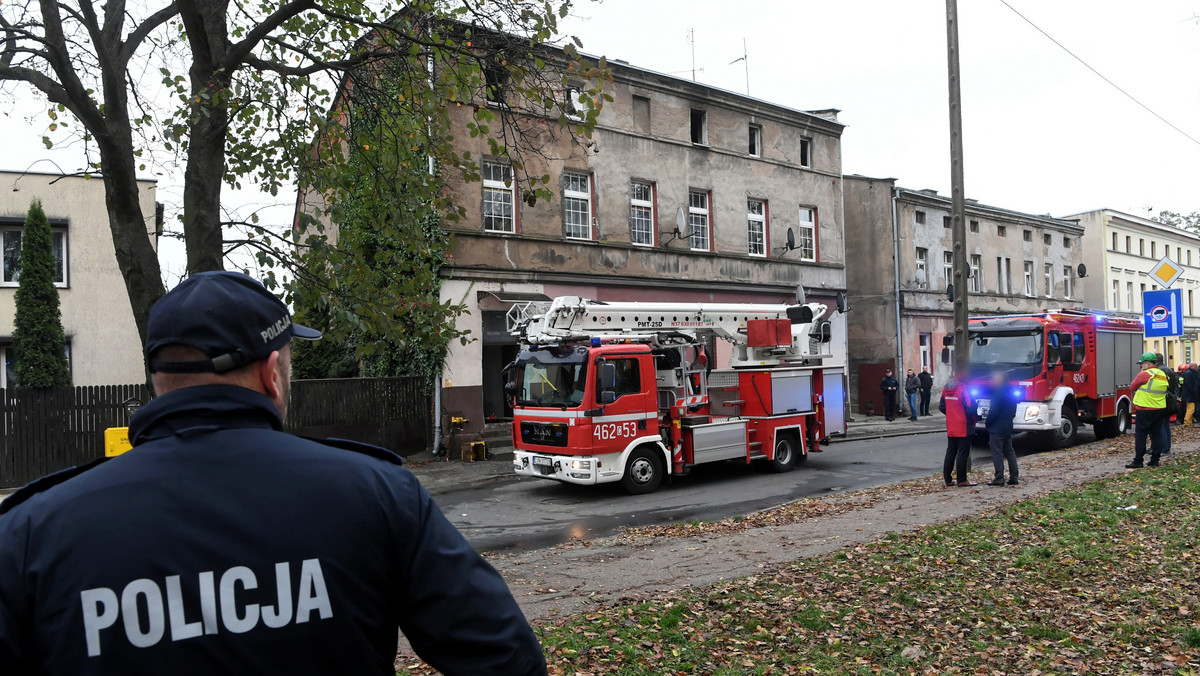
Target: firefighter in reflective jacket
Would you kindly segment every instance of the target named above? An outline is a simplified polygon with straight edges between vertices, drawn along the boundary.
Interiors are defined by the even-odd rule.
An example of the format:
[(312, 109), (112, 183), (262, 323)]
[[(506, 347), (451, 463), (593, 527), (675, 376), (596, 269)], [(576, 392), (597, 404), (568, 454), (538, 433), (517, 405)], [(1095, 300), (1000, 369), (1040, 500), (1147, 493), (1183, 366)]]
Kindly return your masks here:
[(240, 273), (214, 272), (192, 275), (154, 305), (148, 321), (146, 352), (158, 397), (139, 409), (130, 422), (131, 451), (93, 467), (71, 470), (39, 480), (0, 503), (0, 674), (393, 674), (399, 628), (425, 661), (444, 674), (545, 675), (546, 667), (539, 643), (499, 574), (473, 550), (393, 453), (363, 444), (308, 440), (282, 432), (289, 391), (291, 337), (318, 338), (320, 333), (292, 323), (287, 307), (256, 281)]
[(1134, 390), (1133, 405), (1136, 414), (1135, 431), (1135, 456), (1132, 462), (1125, 466), (1130, 469), (1142, 468), (1143, 464), (1148, 436), (1151, 444), (1151, 455), (1150, 466), (1158, 466), (1160, 455), (1166, 446), (1166, 435), (1170, 433), (1168, 426), (1169, 416), (1166, 411), (1167, 397), (1169, 386), (1167, 375), (1157, 367), (1157, 356), (1151, 352), (1145, 352), (1138, 363), (1142, 371), (1135, 377), (1130, 386)]

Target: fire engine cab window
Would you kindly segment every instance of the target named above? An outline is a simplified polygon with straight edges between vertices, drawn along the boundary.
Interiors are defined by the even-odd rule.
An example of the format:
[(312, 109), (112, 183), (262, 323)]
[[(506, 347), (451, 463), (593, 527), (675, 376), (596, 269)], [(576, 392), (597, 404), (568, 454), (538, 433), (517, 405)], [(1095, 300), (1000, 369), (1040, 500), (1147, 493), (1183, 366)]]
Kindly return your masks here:
[[(986, 367), (985, 371), (1000, 370), (1008, 371), (1011, 378), (1017, 379), (1030, 377), (1042, 368), (1043, 346), (1043, 335), (1039, 332), (978, 333), (972, 334), (973, 344), (969, 358), (973, 365)], [(1053, 342), (1051, 350), (1057, 359), (1057, 343)]]
[(1080, 333), (1076, 333), (1074, 336), (1074, 363), (1077, 365), (1082, 364), (1085, 355), (1084, 342), (1084, 334)]
[[(637, 393), (640, 391), (640, 383), (638, 361), (631, 359), (611, 359), (607, 362), (615, 367), (615, 383), (611, 388), (618, 399), (621, 395)], [(602, 375), (601, 369), (596, 369), (597, 377), (597, 384), (596, 391), (598, 401), (601, 392), (605, 390), (607, 384), (599, 381)]]
[(566, 406), (577, 406), (584, 401), (584, 391), (587, 379), (587, 365), (583, 354), (571, 354), (563, 356), (554, 356), (547, 350), (542, 350), (532, 353), (523, 353), (518, 360), (520, 368), (518, 400), (517, 405), (541, 407)]

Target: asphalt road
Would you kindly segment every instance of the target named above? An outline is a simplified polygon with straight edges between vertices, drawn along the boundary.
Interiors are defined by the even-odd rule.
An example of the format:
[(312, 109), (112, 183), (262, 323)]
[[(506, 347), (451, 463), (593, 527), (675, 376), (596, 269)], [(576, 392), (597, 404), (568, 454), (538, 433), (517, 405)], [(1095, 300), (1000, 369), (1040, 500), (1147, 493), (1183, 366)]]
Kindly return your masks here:
[[(806, 463), (789, 473), (777, 474), (742, 464), (719, 464), (697, 467), (690, 475), (663, 485), (654, 495), (627, 496), (617, 484), (573, 486), (540, 479), (514, 477), (478, 486), (438, 493), (436, 500), (446, 514), (478, 551), (505, 551), (544, 548), (575, 538), (587, 539), (612, 535), (619, 527), (698, 520), (712, 520), (753, 512), (803, 498), (875, 486), (928, 475), (940, 470), (945, 448), (945, 436), (936, 433), (890, 438), (837, 442), (829, 445), (824, 453), (810, 455)], [(1015, 445), (1019, 456), (1040, 450), (1035, 442), (1017, 437)], [(986, 448), (974, 448), (973, 464), (991, 466), (990, 454)], [(1094, 440), (1090, 431), (1081, 430), (1080, 443)]]

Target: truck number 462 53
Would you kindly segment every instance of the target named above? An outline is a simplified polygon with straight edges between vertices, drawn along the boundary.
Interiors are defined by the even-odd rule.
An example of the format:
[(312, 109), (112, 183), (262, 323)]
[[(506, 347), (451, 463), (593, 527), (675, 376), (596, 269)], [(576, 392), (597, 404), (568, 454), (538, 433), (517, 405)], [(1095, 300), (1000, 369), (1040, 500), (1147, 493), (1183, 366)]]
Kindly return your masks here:
[(595, 425), (593, 433), (594, 437), (602, 440), (635, 437), (637, 434), (637, 422), (625, 422), (623, 423), (604, 423)]

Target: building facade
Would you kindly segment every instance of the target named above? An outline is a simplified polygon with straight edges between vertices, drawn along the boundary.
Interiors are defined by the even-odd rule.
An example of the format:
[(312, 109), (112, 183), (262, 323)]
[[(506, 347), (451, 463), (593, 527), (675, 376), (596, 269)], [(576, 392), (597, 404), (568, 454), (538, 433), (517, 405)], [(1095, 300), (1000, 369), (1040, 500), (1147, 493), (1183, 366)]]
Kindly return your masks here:
[[(465, 303), (468, 311), (458, 320), (474, 339), (467, 345), (452, 343), (442, 379), (444, 410), (472, 419), (472, 427), (507, 416), (500, 371), (516, 356), (518, 345), (505, 330), (504, 316), (514, 304), (566, 295), (602, 300), (755, 303), (795, 302), (797, 286), (804, 286), (808, 300), (827, 303), (833, 328), (831, 351), (839, 361), (846, 358), (845, 318), (833, 311), (836, 294), (846, 288), (842, 225), (841, 132), (835, 111), (802, 112), (610, 60), (613, 101), (605, 104), (589, 144), (566, 138), (551, 142), (538, 157), (525, 159), (529, 175), (549, 174), (558, 194), (552, 202), (528, 205), (513, 191), (511, 166), (502, 158), (489, 157), (486, 140), (456, 133), (463, 147), (482, 160), (482, 183), (450, 183), (466, 215), (450, 227), (456, 239), (442, 288), (442, 299)], [(717, 366), (728, 358), (729, 349), (717, 341)]]
[[(19, 254), (22, 229), (31, 201), (39, 198), (53, 228), (53, 245), (58, 264), (57, 276), (62, 322), (68, 345), (68, 358), (73, 385), (129, 384), (146, 382), (140, 341), (122, 275), (118, 267), (106, 207), (104, 183), (101, 179), (26, 172), (0, 172), (0, 236), (3, 240), (3, 277), (0, 283), (0, 347), (3, 351), (0, 378), (3, 387), (13, 386), (15, 357), (12, 342), (15, 313), (15, 293), (19, 283)], [(156, 182), (148, 180), (139, 181), (142, 210), (151, 220), (145, 225), (157, 247)]]
[(1141, 317), (1143, 310), (1142, 293), (1162, 288), (1148, 273), (1165, 257), (1184, 272), (1171, 288), (1181, 289), (1184, 335), (1176, 338), (1150, 338), (1145, 340), (1144, 349), (1163, 354), (1169, 364), (1198, 361), (1197, 337), (1200, 332), (1200, 307), (1196, 305), (1200, 291), (1200, 236), (1192, 232), (1137, 216), (1109, 209), (1103, 209), (1069, 216), (1085, 227), (1084, 260), (1090, 274), (1083, 282), (1086, 294), (1093, 303), (1109, 312)]
[[(895, 186), (895, 179), (846, 176), (845, 187), (847, 277), (851, 310), (848, 314), (850, 356), (848, 365), (852, 403), (858, 412), (882, 414), (883, 399), (878, 385), (888, 367), (901, 379), (905, 369), (929, 368), (938, 391), (950, 377), (950, 367), (940, 360), (944, 337), (953, 335), (953, 307), (947, 293), (953, 277), (950, 197), (928, 190), (911, 190)], [(969, 313), (975, 315), (1019, 313), (1086, 304), (1077, 269), (1082, 260), (1084, 228), (1075, 221), (1017, 212), (966, 201)]]

